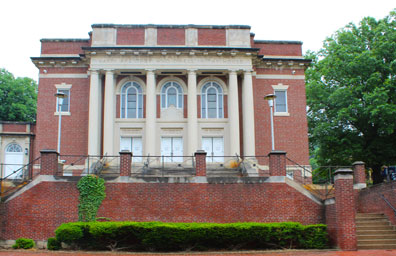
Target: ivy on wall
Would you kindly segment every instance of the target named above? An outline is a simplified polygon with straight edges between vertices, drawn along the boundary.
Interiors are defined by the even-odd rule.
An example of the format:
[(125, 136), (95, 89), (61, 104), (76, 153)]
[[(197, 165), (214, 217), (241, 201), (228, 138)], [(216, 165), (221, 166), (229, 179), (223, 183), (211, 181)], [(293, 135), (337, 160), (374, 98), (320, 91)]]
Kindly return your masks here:
[(80, 179), (77, 185), (80, 194), (79, 197), (78, 213), (79, 217), (79, 221), (87, 222), (96, 220), (97, 213), (100, 206), (102, 202), (106, 197), (105, 188), (105, 182), (103, 178), (100, 178), (94, 175), (89, 175)]

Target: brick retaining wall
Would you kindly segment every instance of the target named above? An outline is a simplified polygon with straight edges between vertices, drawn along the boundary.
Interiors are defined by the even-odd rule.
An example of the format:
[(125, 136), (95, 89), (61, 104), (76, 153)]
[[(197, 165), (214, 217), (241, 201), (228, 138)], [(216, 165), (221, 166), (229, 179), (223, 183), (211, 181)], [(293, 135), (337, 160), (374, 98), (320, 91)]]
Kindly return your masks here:
[[(107, 196), (99, 210), (98, 217), (107, 217), (115, 221), (127, 220), (138, 221), (192, 222), (217, 222), (221, 223), (230, 222), (271, 222), (294, 221), (304, 224), (314, 224), (323, 222), (322, 218), (323, 206), (316, 203), (285, 183), (254, 183), (250, 182), (226, 184), (222, 183), (213, 184), (203, 183), (106, 183), (106, 190)], [(0, 239), (16, 239), (20, 237), (26, 237), (41, 241), (54, 236), (54, 231), (61, 223), (74, 221), (78, 220), (78, 192), (75, 181), (62, 182), (58, 181), (40, 183), (4, 204), (5, 209), (0, 232)]]

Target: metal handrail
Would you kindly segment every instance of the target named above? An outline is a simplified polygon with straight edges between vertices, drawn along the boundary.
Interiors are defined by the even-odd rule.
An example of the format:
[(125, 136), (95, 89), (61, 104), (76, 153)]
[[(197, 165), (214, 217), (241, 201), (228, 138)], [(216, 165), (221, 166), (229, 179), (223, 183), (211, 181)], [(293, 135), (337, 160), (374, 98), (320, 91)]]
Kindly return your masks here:
[(388, 205), (393, 211), (396, 217), (396, 208), (392, 206), (392, 204), (387, 200), (383, 194), (379, 196), (381, 196), (381, 197)]
[[(6, 176), (2, 178), (0, 176), (0, 181), (4, 180), (18, 172), (22, 170), (26, 167), (32, 164), (36, 161), (42, 157), (39, 157), (35, 159), (19, 168), (19, 169), (13, 171), (13, 172)], [(4, 165), (8, 165), (6, 164), (1, 164)]]

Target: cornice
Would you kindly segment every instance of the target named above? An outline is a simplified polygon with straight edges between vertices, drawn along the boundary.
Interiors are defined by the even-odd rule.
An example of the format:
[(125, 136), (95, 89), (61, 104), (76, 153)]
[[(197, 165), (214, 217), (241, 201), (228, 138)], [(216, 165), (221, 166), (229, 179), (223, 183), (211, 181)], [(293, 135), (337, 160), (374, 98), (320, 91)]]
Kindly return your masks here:
[(90, 56), (101, 55), (134, 55), (136, 56), (143, 55), (141, 56), (160, 55), (164, 56), (169, 55), (174, 55), (178, 56), (182, 55), (187, 56), (234, 56), (256, 56), (260, 50), (257, 48), (247, 48), (225, 47), (144, 47), (130, 46), (120, 47), (81, 47), (85, 52), (85, 56), (89, 58)]
[(48, 56), (44, 57), (31, 57), (32, 62), (34, 63), (37, 68), (51, 66), (59, 66), (66, 67), (64, 66), (71, 67), (83, 67), (87, 66), (83, 58), (81, 57), (70, 57), (52, 56)]

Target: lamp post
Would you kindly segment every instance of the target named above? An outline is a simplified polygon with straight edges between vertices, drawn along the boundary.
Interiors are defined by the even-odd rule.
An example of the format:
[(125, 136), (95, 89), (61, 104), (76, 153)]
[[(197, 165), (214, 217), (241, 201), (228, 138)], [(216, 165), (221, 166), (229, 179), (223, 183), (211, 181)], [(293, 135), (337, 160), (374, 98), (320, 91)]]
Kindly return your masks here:
[(58, 133), (58, 139), (57, 150), (58, 154), (60, 154), (61, 136), (61, 126), (62, 112), (61, 107), (63, 103), (63, 99), (67, 97), (67, 95), (61, 92), (57, 92), (54, 96), (57, 98), (58, 102), (58, 112), (59, 116)]
[(275, 149), (274, 142), (274, 133), (273, 116), (273, 108), (274, 100), (276, 97), (276, 95), (274, 94), (269, 94), (265, 96), (264, 99), (268, 101), (268, 104), (270, 108), (270, 112), (271, 126), (271, 131), (272, 147), (272, 151), (276, 150)]

